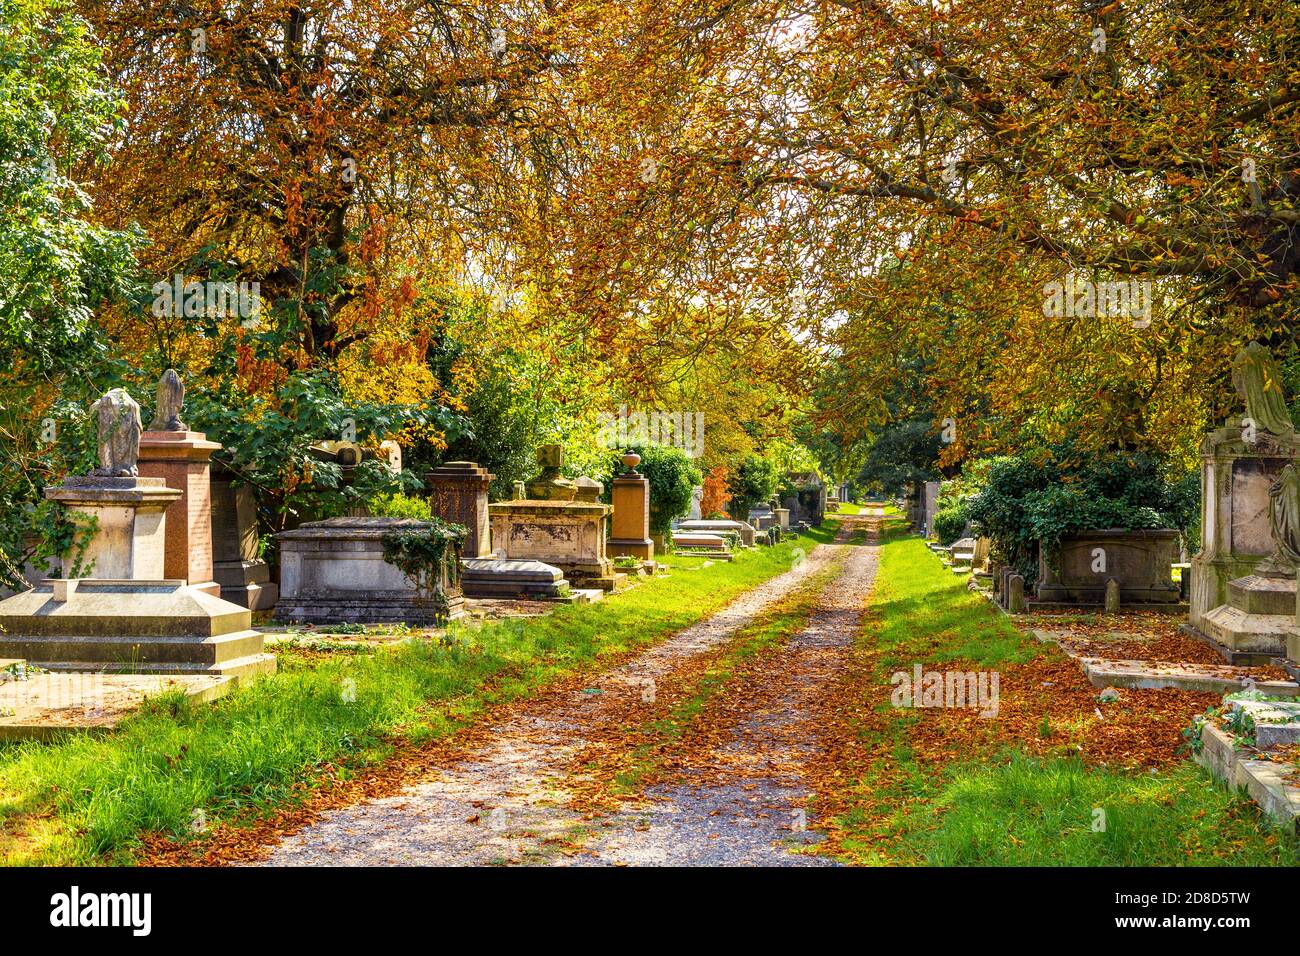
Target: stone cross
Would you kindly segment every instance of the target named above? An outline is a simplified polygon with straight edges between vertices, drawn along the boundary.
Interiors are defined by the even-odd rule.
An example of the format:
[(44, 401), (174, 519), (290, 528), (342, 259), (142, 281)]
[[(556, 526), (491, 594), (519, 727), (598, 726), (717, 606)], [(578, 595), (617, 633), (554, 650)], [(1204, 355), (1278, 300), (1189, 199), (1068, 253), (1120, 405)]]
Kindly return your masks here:
[(160, 378), (157, 388), (155, 417), (149, 427), (150, 432), (167, 431), (171, 432), (188, 430), (179, 417), (183, 406), (185, 391), (183, 384), (177, 372), (173, 369), (168, 369)]
[(96, 477), (136, 477), (142, 428), (139, 405), (132, 399), (125, 389), (117, 388), (109, 391), (90, 407), (97, 420), (98, 450), (100, 466), (91, 473)]

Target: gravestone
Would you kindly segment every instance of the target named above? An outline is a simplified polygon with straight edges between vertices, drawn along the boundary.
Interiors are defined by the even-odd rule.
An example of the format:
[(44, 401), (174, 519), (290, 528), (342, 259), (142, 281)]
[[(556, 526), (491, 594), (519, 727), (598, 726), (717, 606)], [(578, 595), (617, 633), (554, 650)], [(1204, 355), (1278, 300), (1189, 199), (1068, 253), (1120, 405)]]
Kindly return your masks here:
[(491, 556), (490, 529), (488, 506), (488, 488), (494, 476), (474, 462), (454, 461), (448, 462), (426, 474), (425, 479), (432, 514), (446, 521), (461, 525), (469, 531), (463, 546), (463, 554), (467, 559)]
[(1295, 617), (1296, 597), (1295, 568), (1287, 559), (1280, 560), (1272, 525), (1277, 516), (1274, 489), (1285, 468), (1300, 456), (1300, 441), (1284, 414), (1279, 371), (1266, 350), (1255, 342), (1240, 351), (1233, 362), (1233, 383), (1245, 407), (1242, 413), (1207, 435), (1201, 444), (1202, 550), (1191, 560), (1190, 625), (1234, 654), (1278, 655), (1284, 652), (1287, 631)]
[(648, 479), (635, 470), (640, 461), (640, 455), (629, 453), (622, 458), (626, 471), (611, 481), (612, 513), (612, 533), (608, 543), (609, 553), (615, 556), (630, 556), (645, 560), (651, 559), (654, 554), (654, 545), (649, 532), (650, 506), (650, 488)]
[(234, 475), (218, 465), (212, 468), (210, 478), (210, 495), (212, 506), (213, 575), (221, 589), (221, 598), (254, 611), (268, 611), (274, 608), (279, 596), (278, 584), (272, 580), (267, 562), (260, 557), (260, 542), (254, 493), (250, 485), (237, 483)]
[(139, 468), (140, 476), (162, 479), (167, 486), (180, 492), (180, 496), (168, 506), (166, 514), (166, 540), (163, 578), (186, 580), (191, 586), (220, 597), (220, 584), (215, 580), (212, 520), (210, 458), (222, 445), (207, 440), (205, 433), (188, 430), (181, 419), (184, 389), (178, 374), (169, 369), (159, 382), (155, 419), (141, 438)]
[(1007, 578), (1007, 591), (1006, 610), (1011, 613), (1023, 613), (1026, 608), (1024, 589), (1024, 579), (1021, 575), (1012, 573)]
[(1105, 587), (1104, 608), (1105, 612), (1110, 613), (1116, 613), (1120, 610), (1121, 604), (1121, 589), (1119, 581), (1114, 578), (1108, 579)]
[(935, 537), (934, 522), (937, 512), (937, 502), (940, 486), (939, 481), (931, 481), (924, 484), (923, 523), (924, 535), (927, 539)]
[(138, 406), (123, 389), (112, 390), (93, 407), (98, 427), (100, 467), (88, 476), (70, 476), (60, 485), (46, 489), (46, 496), (72, 512), (96, 518), (93, 526), (83, 524), (87, 538), (83, 552), (62, 555), (63, 578), (44, 581), (34, 589), (0, 602), (0, 658), (22, 658), (51, 670), (197, 674), (242, 678), (276, 670), (275, 657), (264, 652), (262, 635), (251, 628), (251, 612), (180, 580), (165, 578), (167, 509), (183, 492), (167, 487), (162, 478), (138, 476), (141, 433)]

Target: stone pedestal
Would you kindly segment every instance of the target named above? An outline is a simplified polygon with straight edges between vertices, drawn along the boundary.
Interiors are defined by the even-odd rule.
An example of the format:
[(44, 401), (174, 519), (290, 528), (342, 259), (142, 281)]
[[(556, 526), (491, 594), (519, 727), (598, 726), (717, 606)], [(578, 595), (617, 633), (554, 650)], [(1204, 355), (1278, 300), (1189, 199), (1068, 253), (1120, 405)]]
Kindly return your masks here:
[(89, 580), (47, 580), (35, 589), (0, 602), (0, 657), (20, 658), (53, 671), (101, 671), (149, 674), (193, 674), (247, 678), (277, 670), (274, 656), (264, 652), (262, 633), (251, 628), (251, 612), (175, 580)]
[(1231, 651), (1247, 653), (1283, 653), (1286, 630), (1295, 613), (1295, 577), (1272, 579), (1277, 582), (1264, 586), (1253, 572), (1275, 549), (1269, 521), (1269, 489), (1285, 466), (1300, 456), (1300, 439), (1292, 432), (1279, 436), (1260, 431), (1252, 444), (1245, 440), (1250, 430), (1233, 421), (1207, 435), (1201, 446), (1202, 550), (1191, 560), (1190, 625)]
[(165, 568), (162, 577), (187, 581), (190, 585), (214, 596), (220, 596), (220, 585), (214, 580), (211, 502), (210, 457), (222, 445), (207, 440), (204, 433), (190, 431), (147, 431), (142, 435), (138, 468), (141, 477), (158, 478), (182, 494), (167, 508)]
[(777, 524), (783, 532), (790, 531), (790, 513), (788, 509), (784, 508), (774, 508), (773, 510)]
[(491, 556), (490, 527), (488, 508), (488, 487), (494, 476), (473, 462), (458, 461), (446, 463), (425, 476), (432, 514), (444, 520), (462, 525), (469, 531), (464, 543), (463, 554), (466, 559)]
[(268, 611), (274, 608), (279, 596), (279, 586), (272, 581), (268, 564), (259, 557), (259, 540), (255, 498), (250, 486), (234, 483), (234, 476), (220, 468), (213, 468), (210, 480), (210, 491), (212, 506), (213, 574), (221, 589), (221, 598), (254, 611)]
[(70, 476), (62, 485), (45, 489), (45, 497), (61, 503), (78, 523), (88, 519), (94, 519), (95, 529), (82, 554), (69, 554), (61, 557), (64, 578), (88, 578), (118, 580), (147, 579), (165, 579), (166, 512), (169, 506), (181, 497), (181, 492), (167, 487), (162, 478), (119, 478)]
[(443, 619), (429, 596), (421, 595), (405, 574), (384, 559), (383, 539), (386, 534), (429, 527), (428, 522), (389, 517), (343, 517), (308, 523), (279, 534), (281, 570), (280, 599), (276, 606), (277, 619), (320, 624), (403, 622), (422, 625), (437, 625), (465, 614), (458, 562), (449, 560), (443, 571), (441, 586), (447, 602), (447, 617)]
[(489, 505), (493, 546), (511, 560), (531, 560), (558, 567), (575, 587), (596, 587), (612, 591), (617, 581), (607, 550), (605, 519), (611, 511), (610, 506), (593, 502), (526, 499)]
[(648, 479), (637, 473), (614, 478), (610, 486), (613, 505), (612, 534), (608, 544), (609, 553), (615, 556), (627, 555), (646, 560), (653, 559), (655, 545), (649, 534), (650, 493)]

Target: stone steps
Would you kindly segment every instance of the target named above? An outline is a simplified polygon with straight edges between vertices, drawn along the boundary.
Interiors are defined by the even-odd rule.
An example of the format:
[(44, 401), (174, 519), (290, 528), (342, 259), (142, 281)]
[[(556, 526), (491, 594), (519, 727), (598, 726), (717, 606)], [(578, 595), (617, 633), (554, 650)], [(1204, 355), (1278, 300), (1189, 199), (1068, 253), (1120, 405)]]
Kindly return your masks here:
[(138, 662), (64, 661), (36, 662), (39, 666), (53, 672), (69, 672), (125, 674), (186, 675), (228, 677), (238, 680), (247, 679), (264, 674), (274, 674), (278, 667), (275, 655), (270, 653), (257, 653), (212, 664), (204, 664), (189, 662), (167, 662), (145, 663)]
[(45, 662), (90, 662), (93, 670), (105, 664), (148, 665), (192, 664), (201, 669), (257, 654), (263, 647), (263, 636), (256, 630), (249, 629), (215, 637), (175, 636), (150, 637), (130, 636), (73, 636), (41, 637), (0, 635), (0, 653), (21, 657), (45, 667)]

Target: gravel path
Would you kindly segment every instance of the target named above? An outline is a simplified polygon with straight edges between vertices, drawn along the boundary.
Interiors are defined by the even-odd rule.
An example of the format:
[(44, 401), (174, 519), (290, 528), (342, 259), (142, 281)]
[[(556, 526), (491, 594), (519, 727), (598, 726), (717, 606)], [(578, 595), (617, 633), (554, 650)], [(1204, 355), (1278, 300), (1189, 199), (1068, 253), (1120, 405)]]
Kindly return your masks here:
[[(489, 743), (468, 758), (393, 796), (333, 811), (273, 849), (264, 865), (688, 864), (695, 865), (818, 863), (826, 861), (787, 853), (782, 845), (816, 840), (815, 832), (802, 828), (798, 809), (808, 795), (797, 774), (799, 758), (812, 746), (816, 731), (807, 720), (807, 703), (850, 644), (876, 570), (876, 546), (849, 546), (846, 539), (863, 524), (849, 517), (836, 544), (817, 546), (797, 567), (745, 593), (728, 607), (599, 678), (578, 694), (539, 696), (533, 705), (492, 732)], [(622, 811), (595, 823), (573, 807), (563, 784), (574, 757), (589, 737), (622, 722), (654, 681), (725, 643), (758, 615), (800, 587), (813, 573), (843, 561), (841, 572), (825, 586), (808, 628), (770, 656), (769, 677), (746, 689), (747, 715), (711, 757), (721, 771), (700, 787), (687, 780), (672, 789), (649, 793), (644, 806)]]

